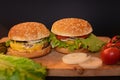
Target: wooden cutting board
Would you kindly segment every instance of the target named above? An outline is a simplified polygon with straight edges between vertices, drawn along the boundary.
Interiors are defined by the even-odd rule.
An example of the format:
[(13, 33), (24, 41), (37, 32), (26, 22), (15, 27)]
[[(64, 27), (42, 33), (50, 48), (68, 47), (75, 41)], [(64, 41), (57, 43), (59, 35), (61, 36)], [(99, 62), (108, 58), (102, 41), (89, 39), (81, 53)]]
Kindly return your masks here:
[[(65, 76), (69, 77), (80, 76), (86, 76), (84, 77), (91, 76), (120, 76), (120, 66), (119, 64), (115, 65), (107, 65), (103, 64), (100, 68), (96, 69), (82, 69), (80, 66), (76, 65), (69, 65), (62, 62), (62, 58), (65, 54), (60, 53), (56, 52), (53, 48), (52, 51), (48, 54), (44, 56), (38, 58), (34, 58), (33, 60), (38, 63), (43, 65), (44, 67), (45, 65), (48, 71), (48, 76), (61, 76), (65, 77), (63, 76), (67, 77)], [(108, 37), (97, 37), (106, 42), (107, 42), (111, 39)], [(93, 56), (97, 56), (98, 57), (100, 56), (100, 52), (96, 53), (89, 53)], [(3, 42), (9, 39), (6, 37), (1, 39), (0, 38), (0, 42)]]
[[(49, 52), (49, 54), (42, 57), (36, 58), (32, 60), (36, 61), (37, 63), (41, 63), (42, 65), (47, 67), (48, 71), (48, 76), (70, 76), (68, 77), (72, 76), (70, 77), (75, 76), (119, 76), (120, 74), (120, 67), (117, 63), (117, 65), (107, 65), (103, 64), (100, 68), (96, 69), (82, 69), (80, 66), (76, 65), (72, 65), (66, 64), (62, 62), (62, 57), (66, 54), (63, 54), (59, 53), (54, 50), (52, 50), (50, 54)], [(100, 39), (106, 42), (110, 40), (110, 38), (108, 37), (99, 37)], [(100, 52), (96, 53), (91, 53), (92, 56), (98, 56), (98, 57), (100, 56)]]
[[(82, 69), (80, 66), (76, 65), (70, 65), (63, 63), (61, 59), (64, 54), (59, 53), (53, 50), (52, 51), (52, 52), (47, 55), (46, 56), (34, 59), (32, 59), (38, 63), (41, 63), (42, 65), (47, 67), (48, 71), (48, 76), (120, 76), (120, 65), (104, 65), (103, 63), (103, 66), (97, 69)], [(97, 55), (99, 55), (99, 53), (94, 53)]]

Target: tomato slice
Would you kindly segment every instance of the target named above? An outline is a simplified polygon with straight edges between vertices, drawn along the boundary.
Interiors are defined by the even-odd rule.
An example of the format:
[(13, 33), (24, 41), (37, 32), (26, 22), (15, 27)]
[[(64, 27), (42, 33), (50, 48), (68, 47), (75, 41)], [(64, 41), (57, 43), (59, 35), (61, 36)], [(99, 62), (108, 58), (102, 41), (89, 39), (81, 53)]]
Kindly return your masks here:
[(56, 35), (56, 38), (59, 40), (68, 38), (70, 37), (64, 36)]
[[(56, 35), (56, 37), (58, 40), (70, 38), (71, 37), (65, 36)], [(75, 38), (87, 38), (88, 36), (89, 35), (86, 35), (82, 36), (78, 36)]]
[(78, 36), (78, 38), (87, 38), (88, 36), (89, 35), (86, 35), (82, 36)]

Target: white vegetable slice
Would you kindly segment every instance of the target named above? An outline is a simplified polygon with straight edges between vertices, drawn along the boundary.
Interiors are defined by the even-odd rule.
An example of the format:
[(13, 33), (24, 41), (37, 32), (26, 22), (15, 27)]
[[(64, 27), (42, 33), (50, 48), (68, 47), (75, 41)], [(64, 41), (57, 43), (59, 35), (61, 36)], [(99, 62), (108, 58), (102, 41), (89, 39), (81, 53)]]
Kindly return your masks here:
[(79, 63), (79, 67), (80, 66), (85, 69), (95, 69), (100, 67), (101, 65), (102, 67), (102, 60), (100, 58), (96, 57), (91, 57), (90, 59), (82, 63)]
[(70, 53), (72, 54), (68, 54), (62, 57), (62, 61), (67, 64), (76, 64), (81, 63), (88, 60), (88, 58), (89, 60), (91, 56), (89, 56), (85, 53)]

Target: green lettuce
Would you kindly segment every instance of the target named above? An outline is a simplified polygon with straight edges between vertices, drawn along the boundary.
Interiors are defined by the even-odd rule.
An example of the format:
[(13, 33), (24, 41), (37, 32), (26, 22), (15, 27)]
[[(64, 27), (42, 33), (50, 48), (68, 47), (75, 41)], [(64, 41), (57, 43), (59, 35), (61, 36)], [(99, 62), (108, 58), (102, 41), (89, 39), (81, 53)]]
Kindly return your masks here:
[(75, 40), (74, 38), (74, 43), (73, 44), (69, 44), (65, 42), (67, 41), (62, 41), (58, 40), (54, 34), (52, 32), (49, 39), (49, 40), (51, 44), (52, 48), (58, 47), (62, 47), (67, 48), (71, 51), (76, 50), (74, 49), (79, 49), (80, 45), (80, 39), (76, 38)]
[(58, 47), (62, 47), (67, 48), (71, 51), (73, 51), (82, 47), (83, 48), (87, 49), (92, 52), (96, 52), (100, 50), (105, 43), (105, 42), (102, 41), (98, 39), (95, 35), (91, 33), (88, 37), (84, 39), (85, 38), (76, 38), (74, 39), (74, 43), (73, 44), (69, 44), (65, 42), (67, 41), (62, 41), (57, 39), (55, 35), (56, 34), (51, 33), (49, 40), (51, 43), (52, 48)]
[(34, 61), (27, 58), (19, 57), (4, 55), (0, 54), (0, 80), (45, 80), (45, 78), (47, 74), (46, 68), (41, 65), (34, 62)]
[(81, 44), (82, 47), (87, 49), (92, 52), (96, 52), (100, 50), (105, 43), (106, 42), (104, 42), (96, 37), (94, 34), (90, 34), (88, 38), (85, 39), (81, 38), (81, 42), (82, 46)]

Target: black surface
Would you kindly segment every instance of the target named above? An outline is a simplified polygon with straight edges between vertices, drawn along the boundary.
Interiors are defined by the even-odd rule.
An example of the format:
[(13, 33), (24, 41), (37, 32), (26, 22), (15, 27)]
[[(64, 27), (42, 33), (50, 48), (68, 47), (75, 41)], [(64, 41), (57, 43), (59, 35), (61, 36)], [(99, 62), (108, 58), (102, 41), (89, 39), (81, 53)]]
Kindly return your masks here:
[(0, 24), (2, 24), (7, 30), (5, 31), (9, 31), (10, 28), (14, 25), (18, 23), (29, 21), (36, 21), (44, 23), (50, 30), (51, 27), (53, 22), (59, 19), (66, 17), (76, 17), (85, 19), (89, 21), (93, 27), (94, 31), (92, 32), (95, 33), (97, 35), (114, 36), (112, 35), (120, 34), (119, 32), (120, 30), (120, 8), (120, 1), (118, 0), (11, 0), (13, 1), (5, 0), (1, 0), (0, 3)]
[(46, 80), (120, 80), (120, 77), (118, 76), (99, 76), (95, 77), (47, 77)]

